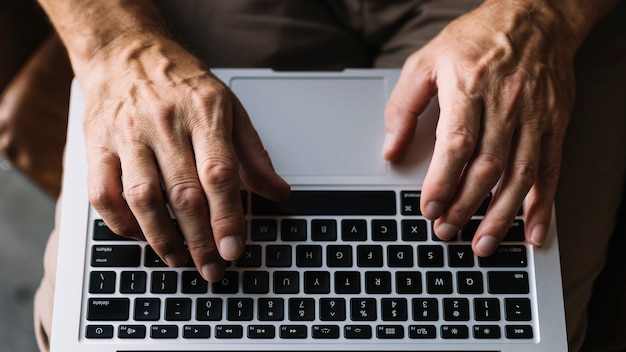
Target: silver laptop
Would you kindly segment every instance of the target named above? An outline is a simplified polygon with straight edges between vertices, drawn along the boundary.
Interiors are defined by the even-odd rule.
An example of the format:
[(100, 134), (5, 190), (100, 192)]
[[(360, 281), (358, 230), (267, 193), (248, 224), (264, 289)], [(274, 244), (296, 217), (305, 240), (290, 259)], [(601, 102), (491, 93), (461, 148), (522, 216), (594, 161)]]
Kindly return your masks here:
[(206, 284), (193, 267), (167, 268), (146, 242), (127, 241), (114, 235), (87, 201), (85, 150), (81, 122), (85, 99), (78, 84), (73, 84), (66, 157), (63, 206), (52, 338), (52, 352), (191, 351), (318, 351), (322, 350), (381, 351), (563, 351), (567, 349), (557, 238), (554, 220), (545, 246), (538, 248), (523, 243), (523, 221), (521, 212), (495, 256), (480, 259), (471, 252), (470, 241), (490, 199), (453, 241), (441, 242), (432, 234), (432, 224), (419, 213), (420, 187), (431, 159), (438, 108), (435, 99), (422, 116), (408, 155), (395, 164), (384, 161), (380, 155), (385, 132), (383, 114), (387, 99), (399, 75), (399, 70), (346, 70), (341, 72), (303, 73), (262, 70), (216, 70), (217, 74), (242, 101), (272, 158), (276, 170), (292, 185), (292, 197), (276, 204), (242, 189), (249, 235), (243, 257), (229, 265), (222, 281)]

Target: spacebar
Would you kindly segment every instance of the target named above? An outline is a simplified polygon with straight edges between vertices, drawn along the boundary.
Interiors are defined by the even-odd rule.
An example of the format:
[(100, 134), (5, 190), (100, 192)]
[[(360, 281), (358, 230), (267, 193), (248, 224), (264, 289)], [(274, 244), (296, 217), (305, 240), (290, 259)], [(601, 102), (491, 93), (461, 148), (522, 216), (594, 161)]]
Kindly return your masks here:
[(252, 195), (251, 204), (251, 210), (253, 215), (396, 215), (396, 195), (395, 191), (292, 191), (290, 197), (283, 201), (276, 202), (268, 200), (255, 194)]

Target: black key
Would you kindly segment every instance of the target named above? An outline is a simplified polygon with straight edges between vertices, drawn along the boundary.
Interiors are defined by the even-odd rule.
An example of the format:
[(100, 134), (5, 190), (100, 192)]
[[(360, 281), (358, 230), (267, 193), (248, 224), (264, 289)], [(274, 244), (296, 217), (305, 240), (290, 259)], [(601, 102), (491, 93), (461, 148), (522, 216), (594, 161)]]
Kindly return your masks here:
[(114, 293), (116, 284), (116, 273), (113, 271), (94, 271), (90, 273), (89, 286), (89, 292), (92, 293), (106, 294), (107, 293)]
[(120, 286), (120, 293), (130, 293), (132, 294), (137, 293), (144, 293), (146, 290), (146, 280), (147, 274), (142, 271), (124, 271), (121, 273)]
[(461, 232), (461, 239), (464, 241), (468, 241), (468, 242), (472, 241), (479, 226), (481, 222), (481, 220), (477, 219), (472, 219), (466, 224), (462, 227)]
[(419, 245), (418, 248), (418, 266), (423, 267), (443, 267), (444, 263), (443, 247), (438, 245)]
[(339, 326), (335, 325), (313, 325), (312, 328), (312, 334), (311, 334), (314, 339), (337, 339), (340, 337), (340, 333)]
[(391, 267), (414, 267), (414, 262), (413, 247), (408, 245), (390, 245), (387, 247), (387, 251), (388, 265)]
[(322, 216), (326, 215), (330, 216), (335, 215), (396, 215), (396, 195), (394, 191), (292, 191), (289, 198), (283, 201), (274, 202), (252, 193), (252, 213), (256, 215), (299, 215)]
[(103, 220), (99, 219), (94, 220), (93, 239), (97, 241), (132, 241), (133, 239), (117, 235), (112, 231), (110, 229)]
[(357, 248), (357, 267), (383, 267), (383, 251), (382, 246), (376, 245), (358, 245)]
[(449, 321), (468, 321), (470, 317), (469, 310), (469, 301), (465, 298), (444, 298), (443, 303), (444, 320)]
[(401, 209), (401, 215), (421, 215), (420, 204), (421, 191), (400, 191)]
[(134, 319), (138, 321), (154, 321), (159, 320), (160, 316), (160, 310), (161, 302), (159, 298), (137, 298), (134, 302)]
[(372, 240), (375, 241), (397, 241), (397, 224), (395, 220), (372, 220), (371, 224)]
[(489, 193), (479, 208), (476, 212), (476, 215), (485, 215), (488, 209), (490, 204), (493, 197), (494, 196), (490, 193)]
[(200, 274), (196, 271), (183, 271), (182, 274), (182, 293), (191, 293), (200, 294), (207, 293), (208, 289), (208, 282), (204, 280)]
[(282, 298), (259, 298), (258, 303), (258, 320), (263, 321), (282, 321), (284, 318), (284, 302)]
[(533, 333), (532, 326), (528, 325), (506, 325), (505, 330), (506, 338), (511, 339), (533, 339)]
[(248, 212), (248, 192), (241, 190), (240, 192), (240, 196), (243, 210), (244, 214), (247, 214)]
[(496, 298), (474, 298), (474, 304), (475, 320), (480, 321), (500, 321), (500, 301)]
[(328, 245), (327, 248), (327, 266), (332, 267), (352, 267), (352, 246), (346, 245)]
[(318, 245), (298, 245), (296, 248), (296, 265), (299, 267), (322, 267), (322, 247)]
[(205, 339), (210, 338), (210, 325), (183, 325), (183, 338), (188, 339)]
[(344, 321), (346, 318), (346, 306), (344, 298), (323, 298), (319, 300), (320, 312), (320, 320), (325, 321)]
[(274, 293), (279, 294), (292, 294), (299, 293), (299, 272), (293, 271), (275, 271), (273, 277), (274, 278), (273, 282), (274, 288), (273, 286)]
[(91, 262), (91, 266), (96, 267), (139, 267), (141, 260), (141, 247), (138, 245), (95, 245), (92, 247)]
[(504, 242), (521, 242), (525, 241), (524, 224), (523, 220), (517, 219), (513, 221), (513, 222), (503, 241)]
[(157, 339), (173, 339), (178, 338), (178, 326), (174, 325), (152, 325), (150, 331), (150, 337)]
[(391, 273), (387, 271), (369, 271), (365, 273), (365, 289), (366, 293), (375, 294), (387, 294), (391, 293)]
[(243, 327), (240, 325), (217, 325), (215, 328), (215, 338), (224, 339), (238, 339), (243, 337)]
[(352, 298), (350, 301), (351, 308), (350, 314), (351, 320), (356, 321), (373, 321), (377, 320), (377, 309), (376, 307), (377, 303), (375, 299), (371, 298)]
[(212, 293), (238, 293), (238, 272), (234, 271), (226, 271), (224, 275), (220, 281), (214, 282), (212, 283), (211, 288)]
[(121, 339), (141, 339), (145, 338), (146, 334), (146, 327), (142, 325), (120, 325), (118, 328), (118, 337)]
[(94, 321), (125, 321), (129, 319), (129, 308), (130, 302), (128, 298), (90, 298), (88, 301), (88, 305), (87, 320)]
[(307, 294), (326, 294), (330, 292), (330, 273), (327, 271), (305, 271), (304, 274), (304, 292)]
[(250, 224), (251, 238), (252, 241), (275, 241), (277, 238), (277, 225), (276, 220), (270, 219), (253, 219)]
[(196, 319), (200, 321), (220, 321), (222, 318), (222, 298), (198, 298), (196, 301)]
[(482, 267), (527, 267), (527, 257), (525, 245), (500, 245), (497, 249), (490, 257), (479, 257), (478, 264)]
[(342, 228), (342, 241), (366, 241), (368, 236), (367, 231), (367, 224), (365, 220), (342, 220), (341, 224)]
[(307, 338), (308, 333), (307, 332), (307, 325), (280, 325), (280, 338), (289, 339), (303, 339)]
[(227, 298), (227, 319), (231, 321), (252, 321), (254, 313), (253, 300), (252, 298)]
[(167, 266), (156, 253), (152, 248), (151, 246), (146, 246), (145, 248), (145, 252), (144, 265), (147, 267), (167, 267)]
[(286, 241), (305, 241), (307, 238), (307, 225), (306, 220), (298, 219), (283, 219), (281, 222), (281, 240)]
[(378, 325), (376, 328), (376, 334), (377, 338), (382, 339), (400, 339), (404, 338), (404, 327), (401, 325)]
[(372, 335), (371, 325), (344, 325), (344, 337), (347, 339), (371, 339)]
[(340, 294), (356, 294), (361, 293), (360, 273), (355, 271), (338, 271), (333, 275), (335, 275), (334, 280), (335, 293)]
[(243, 283), (242, 291), (243, 293), (252, 294), (264, 294), (269, 292), (269, 272), (265, 271), (244, 271), (243, 274), (242, 285)]
[(311, 239), (314, 241), (337, 241), (337, 225), (336, 220), (321, 220), (311, 220)]
[(292, 264), (292, 247), (289, 245), (267, 245), (266, 248), (266, 267), (290, 267)]
[(464, 325), (441, 325), (441, 337), (445, 339), (465, 339), (469, 338), (469, 330), (468, 326)]
[(246, 245), (244, 249), (243, 253), (240, 258), (237, 259), (235, 263), (237, 267), (260, 267), (262, 262), (261, 254), (262, 250), (260, 245)]
[(104, 339), (113, 338), (113, 325), (87, 325), (86, 328), (85, 337), (89, 339)]
[(272, 325), (249, 325), (247, 334), (248, 338), (253, 339), (273, 339), (275, 336), (275, 327)]
[(478, 294), (483, 293), (484, 289), (483, 284), (483, 277), (481, 272), (477, 272), (459, 271), (457, 274), (457, 289), (458, 293), (465, 294)]
[(405, 272), (396, 272), (396, 293), (401, 294), (418, 294), (422, 293), (421, 273), (416, 271), (409, 271)]
[(477, 339), (499, 339), (501, 336), (501, 331), (499, 325), (474, 325), (472, 331), (473, 329), (473, 337)]
[(167, 298), (165, 306), (166, 306), (165, 313), (165, 320), (172, 321), (187, 321), (191, 319), (191, 299), (187, 298)]
[(529, 293), (529, 281), (527, 272), (515, 271), (496, 271), (494, 272), (488, 272), (488, 292), (494, 294), (525, 294)]
[(418, 220), (402, 220), (401, 224), (402, 228), (402, 241), (426, 241), (428, 237), (427, 230), (427, 220), (416, 219)]
[(290, 298), (288, 302), (289, 306), (289, 320), (294, 321), (313, 321), (315, 318), (315, 300), (311, 298)]
[(406, 299), (402, 298), (383, 298), (381, 301), (381, 314), (382, 320), (387, 321), (405, 321), (408, 319), (407, 308), (407, 303)]
[(474, 267), (474, 254), (470, 245), (448, 245), (448, 261), (450, 267)]
[(433, 298), (419, 299), (421, 298), (412, 298), (413, 320), (418, 321), (437, 321), (439, 318), (439, 310), (438, 303), (437, 299)]
[(164, 294), (176, 293), (177, 289), (177, 281), (178, 273), (174, 271), (153, 271), (151, 277), (151, 293)]
[(452, 275), (450, 272), (427, 272), (426, 275), (427, 292), (433, 294), (450, 294), (453, 292)]
[(530, 300), (527, 298), (505, 298), (505, 316), (507, 321), (530, 321), (532, 317)]
[(432, 339), (436, 338), (436, 334), (437, 328), (433, 325), (409, 325), (409, 338), (416, 339)]

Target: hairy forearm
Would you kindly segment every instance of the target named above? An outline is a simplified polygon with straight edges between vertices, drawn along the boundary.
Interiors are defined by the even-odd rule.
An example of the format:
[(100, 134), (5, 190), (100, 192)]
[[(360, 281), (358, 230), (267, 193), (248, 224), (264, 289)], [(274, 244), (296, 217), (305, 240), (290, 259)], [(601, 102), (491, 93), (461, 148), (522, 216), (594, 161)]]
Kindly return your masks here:
[(71, 60), (75, 70), (80, 71), (82, 66), (86, 64), (98, 53), (104, 50), (116, 39), (133, 34), (157, 33), (162, 34), (166, 33), (165, 25), (158, 12), (149, 0), (39, 0), (42, 6), (47, 13), (67, 48)]

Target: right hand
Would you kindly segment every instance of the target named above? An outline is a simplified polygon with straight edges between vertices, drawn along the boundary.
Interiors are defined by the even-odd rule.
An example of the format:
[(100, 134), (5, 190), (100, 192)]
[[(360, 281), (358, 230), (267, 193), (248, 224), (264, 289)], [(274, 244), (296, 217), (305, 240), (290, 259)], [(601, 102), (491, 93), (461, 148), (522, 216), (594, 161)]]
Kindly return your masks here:
[[(282, 199), (289, 195), (289, 185), (275, 173), (268, 155), (241, 104), (229, 89), (209, 72), (198, 60), (173, 41), (159, 35), (130, 34), (120, 37), (94, 53), (88, 63), (75, 69), (86, 94), (87, 101), (84, 122), (88, 163), (89, 200), (114, 233), (137, 239), (146, 239), (164, 262), (173, 267), (184, 265), (191, 255), (198, 270), (207, 281), (218, 281), (224, 273), (224, 261), (237, 259), (242, 252), (246, 238), (246, 227), (240, 196), (240, 179), (252, 191), (271, 199)], [(165, 204), (170, 206), (180, 226), (182, 238), (175, 229)]]

